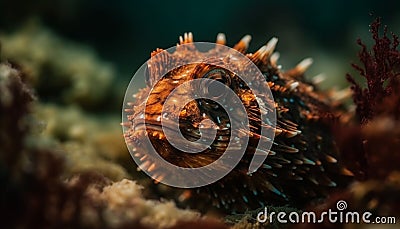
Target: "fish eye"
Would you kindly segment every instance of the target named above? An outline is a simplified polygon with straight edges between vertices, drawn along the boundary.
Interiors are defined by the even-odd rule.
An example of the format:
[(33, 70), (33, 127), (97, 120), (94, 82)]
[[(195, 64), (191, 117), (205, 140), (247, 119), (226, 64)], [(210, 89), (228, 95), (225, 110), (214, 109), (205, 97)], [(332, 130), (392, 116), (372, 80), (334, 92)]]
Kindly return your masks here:
[(226, 86), (229, 87), (231, 82), (229, 73), (226, 70), (222, 69), (214, 69), (207, 72), (204, 76), (204, 78), (213, 79), (213, 81), (207, 84), (204, 89), (206, 93), (214, 97), (221, 97), (227, 93), (228, 88), (224, 87)]

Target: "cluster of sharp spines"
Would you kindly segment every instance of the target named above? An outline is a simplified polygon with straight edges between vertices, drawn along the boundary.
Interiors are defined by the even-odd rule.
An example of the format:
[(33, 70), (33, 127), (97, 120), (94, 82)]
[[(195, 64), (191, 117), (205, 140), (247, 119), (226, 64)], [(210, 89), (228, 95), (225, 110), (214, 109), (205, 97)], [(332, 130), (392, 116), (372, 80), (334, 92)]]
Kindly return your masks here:
[[(265, 45), (261, 46), (258, 50), (253, 53), (246, 53), (250, 43), (251, 39), (251, 35), (245, 35), (239, 42), (235, 44), (233, 48), (239, 52), (245, 55), (255, 64), (261, 69), (265, 67), (275, 69), (276, 72), (282, 68), (278, 63), (280, 54), (274, 51), (278, 41), (278, 38), (274, 37), (269, 40)], [(293, 68), (284, 72), (285, 75), (292, 77), (296, 80), (303, 76), (305, 72), (311, 65), (313, 61), (311, 58), (306, 58), (301, 61)], [(185, 44), (184, 48), (196, 48), (189, 45), (194, 42), (193, 36), (194, 35), (190, 32), (179, 37), (179, 41), (177, 44), (177, 52)], [(164, 54), (156, 58), (163, 58), (156, 61), (161, 63), (163, 67), (168, 66), (168, 62), (175, 62), (180, 59), (178, 55), (175, 59), (174, 55), (170, 55), (164, 51)], [(222, 45), (226, 45), (226, 36), (222, 33), (218, 33), (216, 40), (216, 44)], [(153, 58), (155, 55), (160, 54), (165, 50), (158, 48), (150, 54)], [(320, 83), (324, 79), (321, 75), (317, 75), (314, 81)], [(294, 81), (289, 88), (294, 89), (299, 84)], [(342, 92), (339, 96), (333, 96), (333, 98), (341, 98)]]
[[(266, 44), (259, 48), (256, 52), (252, 53), (246, 53), (247, 49), (249, 48), (250, 42), (252, 38), (251, 35), (245, 35), (240, 41), (233, 46), (233, 49), (237, 50), (237, 51), (247, 55), (256, 65), (263, 64), (267, 64), (272, 67), (280, 68), (277, 62), (280, 56), (278, 52), (274, 52), (276, 46), (279, 38), (274, 37), (269, 40)], [(305, 72), (311, 65), (313, 62), (312, 58), (306, 58), (300, 62), (292, 69), (286, 72), (288, 73), (286, 74), (296, 77), (302, 76)], [(189, 33), (184, 33), (184, 36), (179, 36), (179, 42), (177, 46), (194, 42), (193, 35), (190, 31)], [(226, 45), (226, 36), (222, 33), (218, 33), (216, 40), (216, 44), (222, 45)], [(156, 49), (160, 51), (162, 49)]]
[[(246, 53), (250, 43), (251, 39), (251, 35), (245, 35), (238, 43), (234, 45), (234, 49), (244, 54), (255, 64), (261, 68), (266, 66), (278, 70), (282, 68), (278, 63), (279, 58), (280, 54), (274, 51), (278, 41), (278, 38), (274, 37), (269, 40), (266, 44), (259, 48), (256, 52), (252, 53)], [(307, 69), (311, 66), (313, 62), (313, 58), (306, 58), (301, 61), (293, 68), (284, 72), (285, 75), (292, 77), (296, 79), (303, 76)], [(330, 92), (330, 98), (334, 101), (340, 102), (350, 97), (349, 89), (347, 88), (340, 91), (334, 90)], [(163, 52), (163, 49), (158, 48), (150, 54), (152, 57), (158, 54), (163, 53), (162, 57), (156, 62), (162, 62), (162, 66), (167, 66), (169, 62), (174, 63), (173, 55)], [(190, 32), (188, 33), (184, 33), (184, 35), (179, 37), (179, 43), (177, 43), (177, 51), (181, 45), (185, 44), (189, 44), (194, 42), (193, 34)], [(222, 33), (218, 33), (216, 40), (216, 44), (222, 45), (226, 45), (226, 36)], [(319, 74), (312, 78), (311, 81), (314, 84), (319, 84), (327, 78), (323, 74)], [(289, 88), (294, 90), (298, 85), (297, 81), (293, 81)], [(314, 87), (310, 86), (310, 91), (312, 91)]]
[[(301, 165), (317, 166), (323, 172), (324, 167), (321, 166), (322, 161), (333, 164), (338, 163), (338, 159), (334, 155), (325, 154), (323, 158), (314, 158), (298, 154), (302, 148), (297, 148), (293, 145), (280, 144), (273, 141), (275, 149), (266, 151), (259, 149), (255, 150), (255, 154), (267, 154), (273, 160), (267, 160), (262, 166), (266, 174), (272, 177), (277, 177), (277, 169), (282, 168), (291, 164), (288, 168), (292, 171), (293, 175), (290, 179), (299, 180), (307, 180), (318, 186), (336, 186), (335, 182), (325, 175), (314, 177), (319, 174), (308, 174), (309, 167), (296, 168)], [(271, 81), (267, 81), (268, 85), (273, 90), (287, 95), (298, 90), (300, 83), (304, 85), (303, 76), (306, 70), (310, 67), (313, 62), (311, 58), (307, 58), (298, 63), (295, 67), (284, 72), (280, 71), (281, 67), (278, 63), (279, 53), (274, 51), (278, 41), (278, 39), (274, 37), (259, 49), (253, 53), (247, 53), (251, 39), (251, 35), (245, 35), (238, 43), (233, 46), (234, 49), (248, 57), (253, 63), (259, 67), (266, 67), (274, 69), (278, 74), (285, 74), (285, 84), (275, 84)], [(278, 122), (275, 131), (275, 136), (286, 139), (298, 137), (302, 132), (297, 124), (287, 119), (281, 118)], [(210, 195), (216, 196), (215, 205), (219, 207), (224, 206), (227, 210), (230, 204), (236, 201), (228, 196), (224, 197), (223, 195), (218, 196), (217, 192), (211, 191)], [(279, 187), (275, 187), (271, 182), (265, 180), (263, 186), (267, 190), (286, 199), (288, 198)], [(141, 168), (155, 170), (156, 166), (154, 162), (146, 160), (146, 155), (137, 152), (135, 156), (139, 157), (142, 162)], [(194, 42), (192, 33), (187, 33), (179, 37), (178, 47), (185, 44), (189, 44)], [(226, 38), (223, 33), (219, 33), (216, 40), (216, 44), (221, 45), (226, 45)], [(281, 104), (276, 103), (277, 114), (281, 115), (289, 110)], [(322, 75), (318, 75), (311, 80), (311, 85), (320, 83), (326, 78)], [(343, 167), (340, 172), (342, 175), (352, 176), (352, 172)], [(290, 154), (299, 155), (299, 157), (289, 160), (284, 157), (285, 153)], [(241, 200), (248, 204), (249, 198), (249, 193), (241, 195)], [(255, 197), (265, 190), (258, 190), (252, 187), (251, 191)], [(155, 182), (157, 183), (163, 179), (164, 174), (158, 174)], [(152, 57), (164, 51), (163, 49), (158, 49), (151, 54)], [(343, 98), (345, 93), (344, 91), (339, 94), (334, 94), (332, 98), (338, 97)], [(170, 57), (168, 56), (157, 60), (164, 61)], [(310, 86), (310, 91), (314, 91), (313, 86)], [(122, 124), (128, 127), (131, 123)], [(301, 171), (305, 171), (301, 174), (294, 171)], [(132, 109), (126, 109), (129, 114)], [(131, 137), (126, 134), (125, 139)], [(223, 182), (219, 184), (223, 186)]]

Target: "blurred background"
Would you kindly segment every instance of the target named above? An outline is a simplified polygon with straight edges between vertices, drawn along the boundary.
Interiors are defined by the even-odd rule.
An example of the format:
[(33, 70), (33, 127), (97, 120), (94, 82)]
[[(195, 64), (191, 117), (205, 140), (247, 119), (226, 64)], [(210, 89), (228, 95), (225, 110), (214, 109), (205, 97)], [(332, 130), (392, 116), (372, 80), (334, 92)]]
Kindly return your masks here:
[[(400, 0), (339, 0), (333, 1), (311, 0), (306, 1), (274, 0), (187, 1), (57, 0), (0, 0), (0, 182), (5, 192), (0, 200), (7, 204), (0, 203), (0, 216), (5, 212), (10, 225), (17, 225), (22, 222), (29, 227), (33, 218), (42, 229), (50, 218), (55, 226), (61, 222), (77, 223), (81, 221), (73, 217), (64, 221), (54, 216), (51, 203), (64, 203), (65, 197), (64, 188), (74, 187), (74, 178), (65, 184), (64, 180), (88, 173), (100, 174), (106, 185), (110, 181), (119, 182), (113, 192), (126, 189), (124, 185), (129, 184), (129, 190), (141, 190), (137, 183), (146, 188), (132, 196), (150, 205), (129, 205), (132, 195), (121, 195), (127, 200), (114, 195), (123, 205), (110, 215), (108, 225), (121, 219), (121, 222), (137, 222), (143, 218), (141, 212), (147, 215), (150, 223), (165, 223), (152, 214), (168, 212), (173, 220), (187, 216), (172, 205), (163, 208), (163, 202), (152, 203), (141, 197), (158, 200), (162, 197), (168, 200), (179, 200), (181, 192), (156, 184), (144, 174), (138, 171), (126, 147), (120, 125), (122, 104), (125, 91), (136, 70), (149, 59), (151, 52), (157, 48), (168, 48), (176, 45), (179, 36), (186, 32), (193, 32), (195, 41), (214, 42), (217, 34), (221, 32), (226, 34), (228, 46), (232, 46), (248, 33), (253, 37), (249, 51), (254, 52), (273, 37), (279, 37), (277, 51), (281, 53), (280, 62), (285, 70), (291, 68), (304, 58), (312, 57), (314, 62), (306, 75), (311, 77), (322, 73), (327, 78), (321, 86), (323, 89), (342, 88), (348, 86), (345, 79), (346, 72), (358, 75), (351, 67), (351, 63), (358, 63), (357, 54), (360, 48), (355, 41), (360, 37), (370, 48), (373, 43), (368, 25), (377, 17), (382, 17), (382, 24), (388, 25), (388, 30), (400, 35)], [(350, 206), (371, 206), (375, 208), (378, 202), (375, 197), (387, 201), (377, 207), (376, 212), (386, 216), (389, 209), (398, 214), (398, 166), (393, 158), (393, 149), (398, 149), (398, 128), (390, 121), (387, 133), (384, 121), (379, 133), (373, 125), (373, 136), (384, 136), (371, 140), (371, 154), (378, 158), (371, 170), (376, 179), (373, 183), (361, 184), (360, 190), (365, 190), (365, 205), (361, 196), (361, 205), (352, 202)], [(347, 129), (341, 133), (349, 160), (353, 163), (352, 156), (359, 159), (365, 147), (358, 145), (364, 133), (356, 127), (352, 128)], [(22, 92), (32, 86), (37, 101), (32, 103), (9, 99), (18, 97)], [(105, 199), (98, 194), (92, 197), (96, 206), (104, 206), (103, 211), (114, 201), (111, 195)], [(383, 186), (384, 178), (378, 176), (374, 168), (381, 168), (388, 173), (394, 170), (397, 174)], [(56, 156), (63, 160), (43, 160), (42, 154)], [(89, 223), (104, 228), (103, 221), (93, 218)], [(81, 203), (80, 199), (75, 198), (75, 189), (71, 189), (71, 198)], [(35, 203), (49, 205), (48, 209), (38, 207)], [(33, 171), (29, 158), (38, 169)], [(17, 158), (13, 165), (7, 158)], [(13, 113), (15, 109), (21, 112), (14, 117)], [(59, 171), (54, 174), (53, 167)]]
[(344, 1), (346, 0), (330, 1), (311, 0), (307, 1), (292, 1), (288, 0), (272, 1), (253, 0), (243, 1), (238, 0), (224, 1), (205, 0), (199, 1), (128, 1), (116, 0), (112, 1), (100, 0), (42, 0), (36, 1), (12, 0), (1, 0), (0, 5), (0, 32), (4, 34), (13, 32), (30, 21), (38, 21), (57, 34), (72, 41), (89, 46), (102, 59), (109, 62), (115, 67), (117, 76), (114, 83), (122, 86), (121, 90), (124, 90), (134, 72), (149, 58), (150, 52), (156, 48), (167, 48), (176, 44), (179, 35), (189, 31), (193, 32), (195, 41), (214, 41), (218, 32), (226, 33), (228, 45), (232, 45), (244, 35), (249, 33), (253, 38), (249, 51), (254, 51), (274, 36), (280, 38), (277, 49), (281, 54), (281, 62), (285, 68), (289, 68), (305, 57), (314, 57), (314, 64), (310, 71), (310, 75), (325, 73), (331, 87), (333, 80), (343, 87), (345, 73), (352, 71), (349, 63), (357, 61), (356, 53), (359, 48), (355, 42), (357, 38), (362, 38), (366, 43), (371, 42), (367, 26), (375, 17), (380, 16), (393, 32), (400, 33), (400, 4), (395, 0), (386, 0), (380, 1), (366, 0)]
[(253, 52), (274, 36), (280, 39), (276, 50), (281, 53), (280, 63), (288, 70), (304, 58), (312, 57), (314, 62), (306, 75), (310, 77), (323, 73), (326, 79), (320, 87), (327, 89), (347, 87), (345, 73), (355, 73), (350, 64), (358, 61), (357, 53), (361, 48), (355, 43), (359, 37), (367, 44), (372, 44), (372, 37), (369, 31), (369, 24), (377, 17), (382, 17), (382, 23), (388, 25), (390, 30), (400, 35), (400, 8), (397, 0), (316, 1), (291, 1), (287, 0), (273, 1), (250, 0), (246, 1), (159, 1), (51, 0), (26, 1), (22, 0), (0, 0), (0, 61), (10, 63), (22, 73), (23, 80), (33, 87), (38, 100), (34, 107), (36, 121), (30, 122), (33, 126), (36, 144), (50, 148), (61, 148), (62, 155), (68, 162), (67, 175), (93, 169), (114, 180), (119, 180), (125, 177), (137, 178), (136, 166), (130, 158), (121, 131), (121, 110), (125, 91), (135, 71), (148, 60), (151, 52), (157, 48), (168, 48), (176, 45), (179, 36), (186, 32), (193, 32), (195, 41), (215, 41), (216, 35), (221, 32), (226, 34), (228, 46), (232, 46), (248, 33), (254, 38), (248, 51)]

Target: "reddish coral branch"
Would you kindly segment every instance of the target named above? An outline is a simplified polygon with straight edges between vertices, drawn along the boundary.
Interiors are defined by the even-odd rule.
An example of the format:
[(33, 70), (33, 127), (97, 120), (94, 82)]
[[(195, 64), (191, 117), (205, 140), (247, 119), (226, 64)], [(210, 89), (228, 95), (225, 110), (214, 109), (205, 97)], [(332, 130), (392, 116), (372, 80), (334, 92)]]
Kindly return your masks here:
[[(370, 52), (364, 43), (359, 39), (357, 42), (361, 47), (361, 51), (359, 53), (359, 58), (363, 66), (360, 66), (355, 64), (351, 65), (366, 79), (367, 89), (360, 86), (350, 74), (347, 74), (347, 80), (351, 83), (353, 92), (353, 99), (357, 107), (357, 114), (362, 124), (365, 123), (372, 119), (375, 116), (380, 114), (382, 105), (386, 103), (385, 99), (392, 95), (396, 91), (400, 89), (400, 53), (397, 49), (399, 45), (399, 37), (392, 33), (392, 41), (387, 35), (387, 27), (385, 26), (383, 31), (383, 35), (380, 36), (379, 28), (381, 27), (381, 21), (378, 17), (371, 25), (371, 32), (375, 43)], [(398, 116), (399, 114), (394, 113), (393, 115)]]

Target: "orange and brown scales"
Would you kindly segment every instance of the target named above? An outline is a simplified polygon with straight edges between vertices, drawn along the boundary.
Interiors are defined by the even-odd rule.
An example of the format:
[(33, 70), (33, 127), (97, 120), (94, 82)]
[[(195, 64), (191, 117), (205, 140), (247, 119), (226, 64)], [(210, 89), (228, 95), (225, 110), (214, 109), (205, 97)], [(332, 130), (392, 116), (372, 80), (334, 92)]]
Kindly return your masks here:
[[(146, 159), (146, 150), (141, 147), (141, 138), (148, 136), (158, 153), (169, 162), (179, 166), (188, 168), (201, 167), (212, 163), (224, 153), (230, 136), (230, 121), (224, 109), (207, 99), (198, 99), (188, 103), (180, 112), (172, 112), (174, 107), (163, 107), (167, 97), (173, 90), (186, 81), (201, 78), (208, 78), (218, 80), (233, 90), (242, 101), (248, 114), (251, 133), (245, 154), (235, 169), (219, 181), (204, 187), (185, 191), (180, 200), (196, 208), (212, 205), (226, 212), (239, 212), (272, 204), (302, 206), (312, 200), (324, 197), (333, 189), (344, 186), (352, 178), (352, 173), (343, 166), (339, 158), (336, 146), (332, 136), (329, 121), (340, 115), (337, 102), (334, 98), (316, 90), (316, 86), (304, 78), (304, 73), (311, 63), (311, 59), (306, 59), (290, 70), (284, 72), (277, 63), (279, 55), (273, 52), (278, 39), (274, 38), (254, 53), (246, 53), (251, 36), (246, 36), (233, 48), (248, 57), (263, 73), (263, 79), (254, 79), (251, 83), (263, 83), (268, 85), (273, 95), (277, 118), (274, 142), (263, 165), (254, 173), (248, 174), (249, 165), (260, 137), (260, 110), (256, 100), (249, 87), (229, 70), (218, 67), (219, 58), (215, 64), (196, 63), (183, 65), (169, 72), (156, 82), (152, 75), (156, 75), (171, 64), (177, 64), (182, 59), (198, 59), (198, 55), (204, 55), (192, 46), (181, 45), (193, 43), (191, 32), (182, 38), (175, 52), (171, 54), (159, 49), (152, 53), (149, 70), (148, 86), (134, 95), (137, 102), (130, 103), (128, 118), (129, 122), (124, 124), (130, 127), (124, 135), (134, 151), (135, 156), (143, 158), (141, 166), (156, 171), (158, 165)], [(217, 137), (209, 148), (198, 154), (185, 153), (173, 147), (166, 139), (160, 123), (163, 108), (168, 115), (179, 117), (179, 131), (189, 140), (196, 140), (200, 138), (199, 124), (205, 118), (213, 120), (218, 127)], [(136, 128), (134, 120), (138, 115), (146, 119), (146, 128)], [(223, 34), (219, 34), (215, 43), (225, 45), (225, 39)], [(158, 174), (156, 180), (161, 181), (166, 174)], [(183, 89), (178, 94), (183, 98), (187, 92)], [(216, 96), (220, 96), (217, 91), (208, 91)], [(147, 106), (145, 114), (141, 113), (143, 106)], [(210, 51), (219, 54), (217, 47)], [(247, 66), (235, 66), (239, 68)]]

